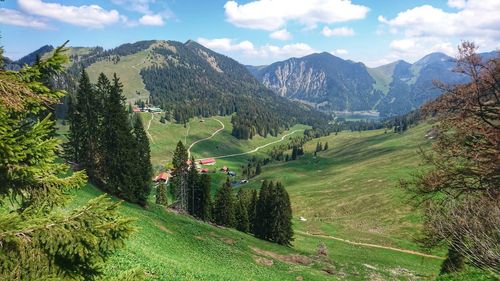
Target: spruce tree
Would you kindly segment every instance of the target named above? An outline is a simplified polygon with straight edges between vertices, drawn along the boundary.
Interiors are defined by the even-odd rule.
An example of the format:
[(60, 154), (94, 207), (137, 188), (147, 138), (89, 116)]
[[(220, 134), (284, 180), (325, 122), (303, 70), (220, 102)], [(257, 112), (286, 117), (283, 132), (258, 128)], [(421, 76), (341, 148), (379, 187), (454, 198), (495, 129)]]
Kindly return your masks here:
[(82, 132), (84, 128), (81, 116), (76, 107), (77, 103), (75, 99), (71, 95), (68, 98), (68, 106), (67, 119), (69, 123), (69, 132), (67, 136), (69, 142), (64, 145), (64, 155), (66, 159), (70, 161), (75, 163), (79, 163), (82, 156), (83, 151), (82, 147), (83, 139), (83, 132)]
[(290, 243), (293, 239), (292, 218), (292, 212), (290, 200), (289, 196), (287, 192), (281, 183), (277, 182), (273, 190), (272, 189), (273, 196), (269, 199), (270, 219), (270, 226), (269, 235), (268, 239), (273, 242), (283, 245), (290, 245)]
[(226, 181), (223, 185), (217, 192), (215, 197), (214, 208), (214, 221), (219, 225), (230, 227), (235, 227), (235, 200), (234, 195), (231, 189), (231, 184), (228, 177)]
[(191, 164), (187, 173), (187, 202), (188, 212), (190, 215), (194, 215), (197, 213), (199, 213), (197, 209), (199, 206), (199, 197), (200, 193), (199, 186), (200, 186), (199, 179), (199, 175), (195, 165), (194, 157), (191, 158)]
[(260, 175), (262, 171), (261, 164), (259, 161), (256, 166), (255, 175)]
[(199, 196), (197, 201), (199, 205), (197, 209), (195, 216), (202, 220), (207, 221), (211, 219), (212, 202), (211, 197), (211, 179), (209, 175), (205, 174), (201, 174), (199, 181), (199, 193), (198, 191)]
[(119, 216), (117, 210), (118, 203), (114, 203), (101, 196), (90, 201), (82, 207), (61, 211), (71, 196), (68, 191), (82, 186), (87, 182), (84, 170), (68, 174), (69, 166), (56, 162), (56, 152), (60, 141), (54, 137), (53, 124), (50, 115), (41, 114), (49, 111), (46, 105), (57, 103), (62, 96), (61, 92), (51, 90), (41, 82), (45, 76), (59, 72), (67, 59), (62, 54), (62, 46), (55, 50), (50, 58), (38, 61), (35, 65), (23, 69), (18, 72), (8, 72), (0, 70), (0, 167), (0, 201), (9, 199), (12, 204), (8, 207), (0, 205), (0, 280), (94, 280), (100, 273), (103, 263), (124, 241), (132, 231), (130, 221)]
[(146, 204), (147, 197), (148, 197), (151, 191), (151, 179), (153, 175), (153, 171), (151, 162), (149, 140), (145, 131), (143, 125), (140, 115), (135, 114), (133, 130), (133, 134), (135, 138), (135, 159), (134, 157), (135, 168), (132, 172), (136, 173), (137, 184), (138, 184), (135, 188), (135, 197), (138, 203), (142, 205)]
[(247, 208), (245, 200), (242, 196), (237, 201), (235, 207), (235, 219), (236, 221), (235, 226), (237, 230), (244, 232), (249, 232), (250, 227), (249, 226), (249, 222)]
[(136, 174), (134, 170), (136, 167), (134, 159), (136, 155), (135, 150), (135, 141), (130, 126), (128, 114), (125, 108), (125, 99), (122, 94), (122, 86), (118, 78), (115, 73), (112, 84), (106, 104), (106, 111), (104, 115), (103, 141), (104, 163), (106, 168), (104, 180), (105, 184), (105, 189), (121, 198), (131, 202), (137, 202), (141, 199), (136, 197)]
[(270, 216), (269, 203), (270, 197), (272, 196), (271, 192), (273, 187), (273, 183), (266, 180), (264, 180), (260, 190), (256, 208), (256, 214), (254, 226), (254, 235), (261, 239), (266, 239), (268, 238), (269, 216)]
[(258, 193), (257, 190), (253, 189), (251, 193), (250, 200), (248, 205), (247, 214), (248, 212), (249, 225), (250, 231), (253, 233), (255, 233), (255, 224), (257, 208), (258, 197)]
[(179, 141), (175, 150), (174, 153), (172, 162), (174, 170), (172, 176), (172, 181), (174, 189), (174, 195), (178, 202), (178, 207), (180, 211), (186, 212), (188, 205), (188, 190), (187, 192), (188, 184), (187, 180), (188, 166), (187, 162), (188, 158), (188, 154), (186, 149), (181, 141)]
[(328, 150), (328, 142), (326, 142), (324, 146), (324, 150), (323, 148), (324, 151)]

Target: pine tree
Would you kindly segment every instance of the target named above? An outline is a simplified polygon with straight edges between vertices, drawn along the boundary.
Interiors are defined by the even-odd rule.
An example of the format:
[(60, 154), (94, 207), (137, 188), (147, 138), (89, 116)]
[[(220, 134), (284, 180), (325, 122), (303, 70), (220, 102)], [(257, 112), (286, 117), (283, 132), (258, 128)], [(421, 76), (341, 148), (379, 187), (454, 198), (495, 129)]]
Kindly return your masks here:
[(143, 125), (140, 115), (135, 114), (133, 130), (133, 134), (135, 138), (135, 156), (134, 160), (136, 168), (132, 172), (136, 173), (136, 178), (138, 182), (135, 188), (135, 197), (138, 203), (144, 206), (151, 191), (151, 179), (153, 175), (153, 171), (151, 162), (149, 140), (145, 131)]
[(237, 230), (244, 232), (249, 232), (250, 227), (249, 226), (249, 221), (245, 199), (241, 196), (237, 201), (235, 207), (235, 219), (236, 221), (235, 226)]
[(273, 242), (283, 245), (290, 245), (290, 243), (293, 239), (292, 218), (292, 212), (290, 200), (289, 196), (282, 184), (278, 182), (272, 191), (273, 195), (270, 199), (269, 207), (270, 211), (270, 231), (268, 239)]
[(292, 153), (291, 160), (295, 160), (297, 159), (298, 151), (297, 147), (294, 146), (292, 149)]
[(138, 202), (138, 198), (136, 198), (136, 175), (134, 171), (135, 167), (135, 141), (133, 137), (127, 112), (125, 108), (125, 99), (122, 94), (122, 86), (118, 78), (115, 73), (106, 106), (106, 111), (104, 115), (103, 141), (104, 163), (106, 168), (104, 180), (105, 184), (105, 189), (121, 198), (131, 202)]
[(326, 142), (324, 146), (324, 150), (323, 148), (324, 151), (328, 150), (328, 142)]
[(160, 184), (157, 186), (156, 193), (156, 204), (162, 205), (165, 206), (168, 204), (167, 196), (166, 185), (164, 184)]
[(212, 202), (211, 197), (211, 179), (209, 175), (205, 174), (201, 174), (199, 181), (198, 204), (197, 212), (195, 216), (202, 220), (207, 221), (211, 219)]
[(102, 264), (124, 241), (132, 231), (130, 221), (119, 216), (117, 210), (118, 203), (114, 203), (101, 196), (90, 201), (85, 206), (63, 212), (62, 209), (71, 196), (68, 191), (83, 186), (87, 180), (84, 170), (67, 175), (68, 165), (56, 162), (56, 153), (59, 142), (54, 136), (53, 125), (50, 115), (41, 114), (48, 111), (47, 105), (57, 103), (62, 96), (61, 92), (51, 90), (41, 82), (45, 76), (59, 72), (67, 59), (62, 54), (63, 49), (59, 46), (49, 59), (38, 61), (35, 65), (23, 69), (18, 72), (7, 72), (0, 70), (0, 151), (0, 202), (10, 198), (9, 210), (0, 205), (0, 280), (27, 280), (94, 279), (99, 275)]
[(194, 157), (191, 158), (191, 164), (187, 173), (187, 201), (188, 213), (191, 215), (195, 215), (195, 213), (200, 213), (196, 210), (199, 206), (198, 197), (199, 199), (199, 175), (195, 165)]
[(75, 163), (79, 163), (82, 156), (83, 151), (82, 147), (83, 139), (83, 128), (82, 119), (80, 114), (76, 108), (76, 102), (73, 97), (69, 96), (68, 99), (68, 108), (67, 117), (69, 124), (68, 143), (64, 147), (64, 155), (66, 159)]
[(178, 205), (179, 210), (185, 212), (187, 211), (188, 203), (188, 190), (187, 192), (188, 184), (187, 180), (188, 166), (187, 162), (188, 158), (188, 154), (186, 149), (181, 141), (179, 141), (176, 148), (174, 152), (172, 164), (174, 169), (172, 181), (174, 188), (174, 194), (179, 204)]
[(262, 171), (261, 164), (259, 161), (256, 166), (255, 175), (260, 175)]
[(231, 189), (231, 184), (228, 177), (226, 181), (223, 185), (217, 192), (215, 197), (214, 208), (214, 221), (219, 225), (230, 227), (235, 227), (235, 199)]
[(251, 232), (254, 233), (255, 233), (255, 224), (257, 208), (258, 197), (258, 193), (257, 190), (253, 189), (251, 193), (250, 200), (248, 205), (247, 214), (248, 212), (249, 227)]
[(254, 226), (254, 235), (261, 239), (267, 239), (268, 237), (269, 216), (270, 216), (269, 203), (270, 197), (272, 196), (271, 192), (273, 188), (273, 183), (266, 180), (264, 180), (260, 190), (256, 208), (256, 214)]

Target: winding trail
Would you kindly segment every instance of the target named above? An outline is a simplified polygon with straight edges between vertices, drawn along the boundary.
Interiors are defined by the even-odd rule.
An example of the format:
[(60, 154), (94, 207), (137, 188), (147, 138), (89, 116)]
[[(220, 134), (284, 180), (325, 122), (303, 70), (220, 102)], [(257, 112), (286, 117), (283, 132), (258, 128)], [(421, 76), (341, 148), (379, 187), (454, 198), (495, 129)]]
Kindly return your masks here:
[(274, 141), (258, 147), (250, 151), (245, 152), (241, 153), (232, 154), (219, 156), (210, 157), (199, 159), (196, 160), (201, 160), (210, 158), (217, 159), (226, 158), (244, 155), (254, 153), (260, 150), (261, 149), (280, 142), (284, 141), (286, 137), (287, 137), (295, 133), (304, 130), (296, 130), (282, 136), (281, 139)]
[(150, 127), (152, 122), (154, 118), (154, 113), (151, 113), (151, 118), (148, 123), (146, 130), (145, 130), (147, 135), (151, 140), (152, 143), (155, 144), (154, 140), (152, 136), (149, 132)]
[[(225, 127), (224, 123), (219, 120), (215, 118), (212, 118), (217, 121), (221, 124), (222, 127), (217, 130), (210, 136), (206, 138), (201, 139), (194, 142), (189, 146), (187, 151), (188, 153), (188, 159), (192, 158), (191, 157), (191, 150), (194, 145), (203, 141), (204, 141), (208, 140), (212, 138), (221, 131), (225, 129)], [(188, 128), (188, 134), (189, 132), (189, 126)]]
[(444, 258), (442, 257), (410, 250), (381, 245), (366, 243), (356, 242), (332, 236), (327, 235), (317, 234), (306, 232), (295, 230), (295, 233), (301, 234), (306, 236), (317, 237), (318, 237), (335, 240), (354, 245), (367, 247), (385, 249), (400, 252), (419, 256), (443, 260)]

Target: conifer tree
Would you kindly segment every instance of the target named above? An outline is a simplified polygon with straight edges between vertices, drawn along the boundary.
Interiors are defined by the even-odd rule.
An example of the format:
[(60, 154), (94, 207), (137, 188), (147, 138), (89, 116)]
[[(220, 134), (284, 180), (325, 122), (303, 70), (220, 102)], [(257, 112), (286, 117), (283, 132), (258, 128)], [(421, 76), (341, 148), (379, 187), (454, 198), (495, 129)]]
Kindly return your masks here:
[(258, 197), (258, 193), (257, 190), (253, 189), (251, 193), (247, 212), (248, 212), (249, 226), (251, 232), (254, 233), (255, 233), (255, 224), (257, 208)]
[(261, 164), (259, 161), (256, 166), (255, 175), (260, 175), (262, 171)]
[(250, 227), (249, 226), (249, 222), (247, 208), (245, 200), (242, 196), (237, 201), (235, 207), (235, 219), (236, 221), (235, 226), (237, 230), (244, 232), (249, 232)]
[(324, 150), (323, 148), (324, 151), (328, 150), (328, 142), (326, 142), (324, 146)]
[(223, 185), (217, 192), (215, 197), (214, 208), (214, 221), (219, 225), (230, 227), (235, 227), (235, 200), (234, 195), (231, 189), (231, 184), (228, 177), (226, 181)]
[(122, 94), (122, 86), (118, 78), (115, 73), (113, 79), (111, 89), (106, 104), (106, 111), (104, 115), (103, 141), (104, 163), (106, 169), (104, 179), (105, 189), (121, 198), (131, 202), (138, 202), (141, 198), (137, 198), (136, 187), (135, 158), (135, 141), (130, 126), (128, 114), (125, 108), (125, 99)]
[(166, 185), (162, 183), (157, 186), (156, 193), (156, 204), (162, 205), (165, 206), (168, 204), (167, 196)]
[(292, 153), (291, 160), (295, 160), (297, 159), (298, 151), (297, 147), (294, 146), (292, 149)]
[(197, 209), (195, 216), (202, 220), (207, 221), (211, 219), (212, 202), (211, 197), (211, 179), (209, 175), (205, 174), (201, 174), (199, 181), (199, 190), (198, 194), (199, 194), (197, 201), (199, 205)]
[(186, 212), (188, 205), (188, 190), (187, 192), (188, 184), (187, 180), (188, 166), (187, 162), (188, 158), (188, 154), (186, 149), (181, 141), (179, 141), (176, 148), (174, 152), (172, 163), (173, 165), (174, 171), (172, 175), (172, 181), (174, 189), (174, 194), (179, 204), (178, 205), (179, 210)]
[(53, 122), (50, 115), (41, 114), (48, 111), (47, 104), (55, 104), (63, 96), (61, 92), (51, 90), (41, 82), (46, 75), (60, 72), (67, 59), (62, 55), (63, 48), (59, 46), (47, 60), (40, 60), (33, 66), (24, 68), (18, 72), (8, 72), (0, 70), (0, 153), (0, 201), (4, 201), (8, 196), (13, 205), (6, 209), (0, 204), (0, 280), (81, 280), (86, 279), (91, 280), (99, 276), (103, 261), (119, 247), (132, 231), (130, 221), (119, 216), (116, 209), (118, 205), (101, 196), (90, 201), (83, 207), (61, 211), (65, 204), (71, 197), (67, 191), (83, 186), (86, 181), (85, 171), (74, 172), (70, 176), (66, 173), (69, 167), (56, 161), (56, 153), (59, 142), (53, 135)]
[(270, 226), (269, 240), (282, 245), (290, 245), (290, 243), (293, 239), (292, 218), (292, 212), (290, 200), (288, 193), (280, 182), (277, 182), (273, 190), (272, 189), (273, 195), (270, 199)]
[(254, 232), (255, 236), (261, 239), (267, 239), (268, 237), (269, 216), (270, 216), (269, 203), (270, 197), (272, 196), (271, 192), (273, 187), (273, 183), (266, 180), (264, 180), (260, 190), (256, 208), (256, 214), (254, 226)]
[(200, 193), (199, 186), (200, 186), (199, 181), (199, 175), (195, 165), (194, 157), (191, 158), (191, 164), (187, 173), (187, 202), (188, 212), (190, 215), (194, 215), (198, 213), (197, 208), (200, 207), (199, 202), (199, 197)]
[(73, 97), (69, 96), (68, 99), (68, 108), (67, 117), (69, 124), (68, 143), (64, 147), (64, 155), (67, 160), (77, 163), (79, 163), (83, 152), (82, 145), (83, 135), (82, 131), (83, 127), (81, 116), (76, 108), (76, 102)]
[(143, 125), (140, 115), (135, 114), (133, 130), (133, 134), (135, 138), (135, 154), (134, 163), (136, 167), (132, 172), (136, 175), (137, 185), (135, 188), (135, 197), (137, 201), (140, 205), (145, 205), (148, 197), (151, 191), (151, 179), (153, 175), (152, 165), (151, 162), (149, 140), (145, 131)]

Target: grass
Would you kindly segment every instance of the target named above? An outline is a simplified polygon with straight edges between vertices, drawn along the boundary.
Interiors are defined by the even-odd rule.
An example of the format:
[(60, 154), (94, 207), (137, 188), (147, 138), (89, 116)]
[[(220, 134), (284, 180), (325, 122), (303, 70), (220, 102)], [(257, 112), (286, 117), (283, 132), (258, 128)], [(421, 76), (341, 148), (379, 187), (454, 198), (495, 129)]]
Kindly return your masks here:
[(106, 60), (97, 62), (91, 65), (86, 69), (93, 84), (94, 82), (95, 84), (100, 73), (104, 73), (109, 79), (112, 79), (114, 73), (119, 73), (120, 80), (123, 85), (123, 92), (128, 101), (132, 103), (137, 100), (147, 100), (149, 96), (149, 92), (145, 89), (145, 85), (140, 74), (140, 69), (148, 64), (147, 58), (149, 53), (148, 49), (131, 55), (121, 57), (119, 62), (115, 63)]
[[(241, 188), (258, 188), (264, 179), (278, 180), (284, 183), (291, 197), (294, 216), (295, 239), (292, 247), (284, 247), (265, 242), (234, 230), (217, 227), (174, 213), (152, 203), (146, 210), (125, 202), (120, 209), (124, 216), (137, 218), (135, 224), (138, 230), (128, 242), (126, 247), (113, 256), (104, 270), (107, 275), (113, 276), (122, 271), (138, 267), (147, 272), (149, 280), (297, 280), (336, 280), (340, 279), (355, 280), (404, 280), (418, 278), (432, 278), (438, 273), (441, 260), (384, 249), (353, 245), (345, 242), (309, 235), (305, 233), (316, 233), (361, 242), (418, 250), (414, 238), (420, 226), (420, 215), (410, 207), (404, 192), (398, 186), (399, 178), (406, 178), (419, 167), (420, 159), (416, 152), (419, 146), (428, 147), (431, 143), (423, 137), (430, 126), (420, 125), (403, 134), (386, 133), (382, 130), (363, 132), (343, 132), (307, 142), (305, 146), (306, 155), (295, 161), (273, 163), (263, 167), (263, 173)], [(178, 140), (184, 140), (188, 145), (195, 141), (209, 136), (221, 126), (213, 117), (203, 121), (192, 119), (186, 127), (176, 124), (161, 124), (155, 116), (149, 131), (154, 140), (151, 144), (153, 162), (157, 164), (170, 160), (172, 152)], [(280, 138), (256, 138), (246, 141), (238, 140), (231, 136), (230, 117), (215, 117), (225, 124), (225, 129), (213, 138), (195, 145), (192, 151), (196, 158), (243, 152)], [(229, 158), (219, 159), (213, 169), (226, 165), (240, 173), (240, 168), (253, 154)], [(102, 193), (95, 188), (89, 185), (76, 193), (74, 207)], [(319, 242), (324, 242), (330, 251), (327, 259), (316, 258), (315, 249)], [(311, 263), (305, 264), (287, 262), (282, 258), (297, 254), (301, 258), (310, 259)], [(329, 143), (329, 150), (320, 152), (315, 159), (312, 154), (318, 141)], [(227, 175), (216, 173), (212, 175), (214, 193)], [(143, 119), (147, 127), (151, 115), (143, 113)], [(259, 156), (265, 155), (265, 149), (255, 154)], [(307, 218), (306, 222), (298, 221), (299, 216)], [(291, 129), (304, 130), (305, 126), (298, 126)], [(253, 248), (268, 251), (258, 253)], [(267, 261), (272, 261), (272, 265), (263, 265)], [(327, 268), (332, 274), (324, 272)]]
[[(297, 280), (337, 280), (341, 279), (356, 280), (364, 280), (376, 277), (404, 280), (410, 275), (428, 277), (435, 273), (437, 266), (436, 260), (380, 249), (369, 249), (333, 241), (324, 241), (329, 249), (329, 257), (320, 259), (315, 256), (315, 248), (320, 239), (297, 235), (293, 247), (284, 247), (256, 239), (252, 236), (230, 229), (217, 227), (166, 210), (159, 206), (152, 204), (146, 209), (124, 202), (119, 209), (124, 216), (136, 218), (134, 224), (137, 230), (127, 242), (125, 247), (112, 256), (103, 270), (106, 276), (115, 276), (122, 271), (138, 268), (146, 272), (147, 280)], [(81, 205), (103, 192), (89, 185), (75, 192), (75, 199), (69, 208)], [(297, 261), (306, 261), (307, 264), (286, 261), (293, 255)], [(267, 262), (272, 261), (272, 265), (263, 265), (262, 261)], [(331, 274), (324, 272), (325, 268), (330, 268)], [(253, 249), (262, 250), (266, 252), (257, 252)]]

